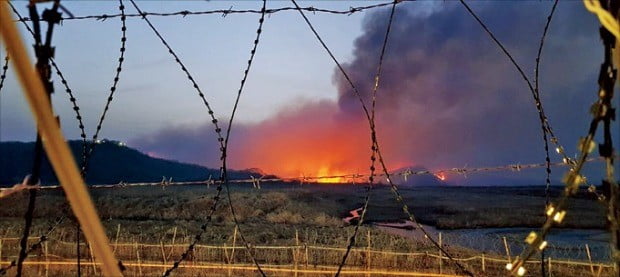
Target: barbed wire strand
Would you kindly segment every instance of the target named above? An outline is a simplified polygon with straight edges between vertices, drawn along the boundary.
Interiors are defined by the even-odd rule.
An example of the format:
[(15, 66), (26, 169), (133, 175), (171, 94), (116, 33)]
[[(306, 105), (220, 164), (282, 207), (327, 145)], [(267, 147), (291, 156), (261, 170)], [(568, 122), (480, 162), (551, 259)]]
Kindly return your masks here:
[[(542, 55), (542, 51), (544, 46), (545, 39), (548, 32), (549, 27), (557, 6), (559, 0), (555, 0), (546, 21), (539, 45), (537, 55), (535, 62), (535, 66), (534, 91), (538, 99), (540, 99), (539, 80), (539, 68)], [(550, 164), (549, 145), (547, 137), (547, 133), (543, 120), (541, 126), (543, 130), (543, 135), (545, 155), (546, 166), (545, 171), (546, 171), (545, 182), (545, 207), (547, 207), (550, 203), (551, 168)], [(545, 253), (544, 248), (541, 252), (541, 275), (544, 277), (548, 274), (545, 269)]]
[[(67, 81), (59, 67), (56, 63), (53, 57), (49, 57), (49, 61), (54, 68), (58, 77), (61, 79), (61, 82), (65, 88), (65, 92), (70, 96), (70, 102), (72, 103), (73, 109), (76, 115), (76, 119), (78, 122), (78, 126), (80, 130), (82, 140), (84, 144), (86, 137), (84, 126), (77, 101), (70, 88)], [(6, 2), (8, 3), (13, 12), (20, 20), (23, 24), (27, 31), (32, 35), (35, 40), (38, 40), (34, 32), (27, 23), (20, 14), (10, 1)], [(48, 229), (53, 231), (57, 226), (59, 224), (63, 221), (66, 214), (71, 212), (66, 206), (63, 212), (63, 218), (60, 220), (56, 220), (54, 225), (49, 226)], [(33, 245), (38, 245), (42, 244), (45, 240), (45, 236), (41, 236), (37, 242)], [(0, 276), (2, 275), (2, 271), (0, 271)], [(80, 269), (78, 266), (78, 274)], [(77, 250), (79, 254), (79, 249), (77, 249)], [(28, 250), (26, 254), (28, 254)], [(78, 263), (79, 265), (79, 258)]]
[(228, 144), (233, 124), (233, 121), (237, 110), (241, 95), (245, 86), (251, 66), (255, 56), (262, 32), (263, 25), (265, 18), (266, 0), (262, 0), (262, 4), (261, 13), (255, 39), (253, 42), (253, 46), (244, 73), (243, 77), (240, 84), (229, 120), (225, 136), (224, 147), (221, 158), (222, 162), (222, 178), (225, 185), (227, 197), (231, 214), (237, 231), (245, 247), (247, 253), (261, 275), (266, 277), (266, 275), (254, 255), (251, 247), (244, 235), (239, 223), (236, 213), (231, 195), (228, 179), (227, 164), (227, 156)]
[[(390, 185), (392, 190), (394, 193), (398, 202), (402, 204), (403, 210), (410, 220), (424, 233), (426, 238), (432, 243), (454, 263), (455, 263), (460, 270), (473, 277), (473, 274), (457, 261), (440, 245), (436, 242), (424, 228), (415, 218), (405, 203), (396, 186), (392, 181), (382, 156), (379, 145), (378, 140), (376, 140), (376, 144), (373, 146), (373, 150), (378, 154), (379, 162), (386, 176), (386, 179)], [(326, 45), (303, 12), (299, 8), (299, 12), (317, 39), (328, 53), (353, 90), (353, 93), (358, 97), (370, 126), (371, 132), (373, 132), (374, 126), (372, 122), (370, 114), (357, 88), (353, 83), (346, 72)], [(297, 6), (298, 6), (295, 0), (290, 0)]]
[[(229, 8), (231, 9), (221, 9), (202, 11), (191, 11), (187, 10), (163, 13), (164, 12), (148, 12), (133, 14), (126, 14), (125, 16), (129, 18), (133, 17), (154, 16), (164, 17), (177, 16), (184, 17), (194, 15), (206, 15), (213, 14), (225, 16), (233, 14), (262, 14), (262, 10), (256, 10), (250, 9), (240, 10)], [(281, 12), (302, 10), (314, 13), (323, 13), (339, 15), (351, 15), (368, 10), (387, 6), (392, 4), (392, 1), (382, 3), (364, 6), (351, 7), (346, 10), (337, 10), (320, 8), (316, 8), (312, 6), (300, 8), (294, 7), (286, 7), (270, 9), (266, 9), (264, 13), (269, 15)], [(67, 17), (62, 18), (63, 21), (81, 20), (95, 19), (93, 20), (102, 21), (121, 16), (121, 14), (99, 14), (97, 15), (91, 15)], [(26, 17), (18, 20), (20, 21), (31, 21), (32, 19)], [(403, 0), (398, 2), (412, 1), (412, 0)]]
[(120, 58), (119, 56), (115, 75), (113, 81), (109, 94), (95, 130), (90, 143), (86, 142), (82, 144), (82, 157), (81, 172), (83, 177), (85, 177), (88, 170), (90, 157), (94, 151), (95, 141), (97, 140), (111, 103), (117, 88), (124, 59), (126, 48), (126, 43), (127, 39), (126, 32), (127, 29), (126, 24), (125, 8), (123, 4), (122, 0), (119, 0), (119, 9), (121, 13), (121, 31), (122, 35), (121, 37)]
[(364, 202), (361, 213), (353, 232), (352, 236), (349, 238), (345, 253), (343, 254), (341, 262), (339, 265), (335, 276), (339, 276), (344, 266), (353, 246), (355, 245), (357, 235), (366, 215), (368, 207), (370, 201), (370, 197), (373, 186), (375, 172), (376, 152), (375, 114), (376, 100), (376, 96), (382, 71), (382, 68), (390, 32), (393, 21), (396, 5), (399, 1), (394, 0), (388, 18), (388, 22), (379, 58), (376, 74), (374, 78), (374, 85), (372, 91), (371, 120), (370, 124), (372, 125), (371, 132), (371, 144), (372, 142), (371, 151), (372, 151), (371, 156), (370, 175), (368, 179), (368, 183), (365, 189), (365, 195)]
[(8, 64), (10, 59), (8, 53), (7, 54), (4, 59), (4, 64), (2, 68), (2, 72), (0, 75), (0, 93), (2, 89), (3, 88), (6, 77), (6, 76), (8, 69)]
[[(165, 46), (169, 53), (173, 57), (192, 85), (197, 92), (203, 103), (207, 109), (212, 122), (215, 128), (215, 132), (220, 146), (220, 152), (224, 151), (223, 139), (221, 133), (221, 129), (211, 107), (204, 94), (187, 68), (169, 44), (150, 21), (147, 16), (148, 14), (142, 11), (133, 0), (130, 0), (132, 4), (149, 27), (159, 39), (161, 43)], [(180, 263), (186, 259), (195, 246), (201, 239), (202, 236), (206, 230), (208, 225), (211, 221), (220, 199), (222, 188), (221, 181), (218, 185), (216, 194), (214, 197), (214, 202), (210, 209), (206, 219), (206, 222), (201, 225), (200, 232), (195, 236), (193, 241), (181, 255), (179, 259), (174, 262), (172, 267), (168, 268), (164, 273), (163, 276), (169, 276), (173, 271), (179, 267)]]
[[(471, 174), (495, 172), (510, 171), (517, 173), (527, 169), (545, 168), (547, 163), (534, 163), (532, 164), (514, 164), (491, 167), (467, 168), (456, 168), (436, 170), (437, 171), (425, 170), (413, 171), (409, 169), (398, 171), (390, 171), (390, 175), (402, 177), (406, 181), (409, 176), (426, 175), (458, 174), (467, 177)], [(227, 182), (234, 183), (278, 182), (294, 182), (305, 183), (313, 181), (340, 179), (349, 182), (357, 183), (356, 180), (362, 178), (367, 178), (371, 175), (367, 174), (352, 173), (354, 174), (329, 175), (321, 176), (285, 177), (262, 178), (230, 179)], [(89, 186), (89, 188), (96, 189), (103, 189), (124, 188), (148, 186), (159, 186), (163, 187), (172, 186), (197, 185), (213, 185), (223, 183), (222, 180), (215, 180), (211, 179), (191, 181), (181, 181), (173, 182), (164, 179), (158, 182), (148, 182), (128, 183), (123, 181), (113, 184), (97, 184)], [(35, 189), (42, 190), (60, 189), (61, 185), (47, 185), (38, 187)], [(604, 161), (603, 158), (588, 157), (585, 162), (595, 162)], [(550, 165), (556, 167), (566, 166), (570, 168), (572, 166), (562, 162), (555, 162)], [(374, 174), (375, 177), (386, 177), (384, 173)], [(11, 188), (0, 188), (0, 192), (11, 190)], [(1, 197), (7, 197), (9, 194)]]
[[(602, 121), (606, 126), (615, 116), (615, 111), (612, 104), (613, 91), (617, 76), (617, 69), (613, 69), (611, 49), (613, 44), (613, 36), (605, 28), (601, 27), (601, 36), (605, 51), (605, 56), (599, 74), (599, 81), (598, 100), (592, 105), (591, 109), (592, 119), (586, 137), (580, 139), (579, 144), (580, 155), (574, 168), (567, 173), (563, 180), (566, 186), (562, 197), (555, 203), (548, 206), (546, 210), (547, 218), (539, 233), (532, 232), (527, 236), (526, 241), (529, 245), (522, 252), (517, 259), (512, 262), (507, 264), (506, 267), (512, 274), (520, 275), (524, 275), (525, 271), (523, 264), (537, 252), (545, 248), (547, 243), (544, 239), (554, 224), (560, 224), (563, 220), (566, 214), (565, 207), (570, 196), (575, 194), (581, 184), (584, 183), (584, 179), (580, 172), (589, 154), (595, 149), (596, 145), (594, 138), (598, 126)], [(612, 193), (615, 182), (613, 175), (613, 147), (611, 144), (611, 133), (604, 125), (604, 136), (606, 136), (604, 143), (599, 145), (600, 155), (605, 158), (607, 167), (607, 176), (605, 182), (607, 182), (611, 171), (611, 182), (610, 192)], [(610, 228), (613, 243), (615, 232), (614, 222), (617, 218), (607, 218), (611, 221)], [(615, 205), (615, 199), (610, 197), (609, 204), (611, 206)], [(615, 211), (607, 211), (612, 214)], [(617, 228), (617, 221), (615, 225)]]
[[(48, 240), (51, 234), (62, 222), (66, 217), (64, 216), (58, 216), (56, 219), (54, 224), (49, 225), (47, 231), (46, 229), (45, 235), (39, 236), (37, 242), (31, 245), (26, 252), (26, 256), (27, 255), (40, 248), (42, 244)], [(0, 276), (3, 276), (7, 274), (9, 269), (13, 268), (13, 267), (17, 266), (17, 259), (13, 259), (7, 266), (0, 268)]]
[[(34, 46), (37, 58), (36, 68), (40, 77), (43, 82), (48, 98), (51, 98), (51, 93), (53, 93), (53, 85), (50, 80), (51, 76), (49, 58), (54, 55), (51, 45), (54, 25), (59, 23), (58, 19), (61, 15), (57, 12), (59, 5), (59, 0), (55, 0), (51, 9), (46, 9), (42, 17), (48, 21), (45, 43), (42, 43), (39, 16), (35, 2), (28, 5), (30, 16), (36, 19), (32, 21), (34, 32), (35, 45)], [(29, 190), (29, 199), (24, 219), (25, 223), (22, 237), (20, 241), (20, 249), (17, 264), (17, 268), (16, 277), (22, 277), (23, 263), (27, 257), (27, 251), (28, 239), (32, 225), (37, 195), (37, 190)], [(34, 157), (32, 167), (32, 173), (26, 182), (29, 185), (37, 185), (40, 181), (41, 169), (45, 152), (43, 149), (42, 137), (37, 130), (37, 135), (34, 152)]]
[[(64, 76), (64, 75), (55, 61), (54, 57), (50, 57), (50, 61), (53, 68), (54, 68), (57, 75), (60, 78), (61, 82), (65, 88), (65, 92), (69, 95), (69, 99), (72, 104), (72, 108), (76, 115), (76, 119), (78, 122), (78, 127), (80, 130), (80, 136), (84, 143), (86, 139), (86, 135), (82, 119), (83, 119), (80, 113), (80, 109), (76, 101), (78, 100), (75, 97), (71, 88), (69, 87), (68, 82)], [(29, 33), (34, 37), (34, 32), (26, 22), (26, 21), (20, 19), (24, 19), (11, 2), (12, 1), (7, 1), (12, 11), (20, 20)]]

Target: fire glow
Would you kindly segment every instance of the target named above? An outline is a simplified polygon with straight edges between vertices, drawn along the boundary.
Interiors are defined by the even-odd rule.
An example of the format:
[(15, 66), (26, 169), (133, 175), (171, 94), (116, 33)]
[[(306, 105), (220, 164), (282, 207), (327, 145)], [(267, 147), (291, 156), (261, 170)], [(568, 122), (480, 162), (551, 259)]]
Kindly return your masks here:
[[(232, 148), (234, 158), (230, 161), (238, 168), (259, 167), (265, 172), (288, 178), (298, 178), (306, 182), (329, 183), (351, 183), (351, 178), (342, 176), (356, 173), (367, 174), (370, 166), (371, 143), (368, 133), (368, 124), (363, 117), (356, 118), (344, 116), (339, 110), (334, 102), (321, 102), (317, 103), (308, 103), (290, 110), (282, 112), (273, 118), (260, 124), (260, 132), (254, 135), (240, 134), (236, 138), (245, 137), (244, 143), (235, 143), (236, 148)], [(320, 176), (324, 178), (314, 178)]]

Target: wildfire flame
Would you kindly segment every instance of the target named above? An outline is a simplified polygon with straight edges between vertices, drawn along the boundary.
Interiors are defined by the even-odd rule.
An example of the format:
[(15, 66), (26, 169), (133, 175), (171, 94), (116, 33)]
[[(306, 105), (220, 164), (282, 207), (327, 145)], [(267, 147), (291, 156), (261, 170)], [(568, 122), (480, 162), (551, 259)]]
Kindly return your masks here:
[(435, 177), (442, 181), (445, 181), (446, 179), (446, 177), (444, 173), (437, 173), (439, 174), (434, 174)]
[(325, 166), (321, 166), (318, 171), (316, 175), (317, 176), (327, 176), (324, 178), (315, 179), (317, 183), (345, 183), (347, 182), (346, 178), (342, 177), (335, 177), (338, 176), (344, 175), (342, 172), (329, 170), (329, 167)]

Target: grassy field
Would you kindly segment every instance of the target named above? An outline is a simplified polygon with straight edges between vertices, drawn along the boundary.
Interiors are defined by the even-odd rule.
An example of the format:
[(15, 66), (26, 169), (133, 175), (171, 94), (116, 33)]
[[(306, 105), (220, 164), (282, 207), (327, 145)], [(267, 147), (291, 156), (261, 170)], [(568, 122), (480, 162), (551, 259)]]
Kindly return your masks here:
[[(331, 229), (340, 230), (344, 225), (340, 218), (348, 215), (349, 211), (362, 205), (364, 190), (363, 186), (340, 185), (317, 185), (264, 184), (260, 191), (244, 185), (231, 186), (233, 202), (239, 220), (247, 229), (258, 230), (252, 233), (253, 241), (270, 244), (281, 238), (290, 238), (294, 229), (325, 230)], [(539, 227), (544, 221), (544, 189), (540, 187), (457, 187), (425, 188), (400, 188), (404, 199), (421, 222), (442, 229), (499, 227)], [(205, 218), (213, 202), (215, 187), (197, 186), (159, 188), (145, 187), (91, 190), (92, 195), (103, 223), (110, 228), (122, 224), (129, 231), (148, 239), (174, 226), (194, 233)], [(577, 228), (605, 228), (604, 207), (598, 204), (586, 191), (572, 199), (565, 223), (560, 227)], [(391, 191), (385, 187), (375, 187), (372, 194), (366, 222), (398, 221), (406, 219)], [(67, 210), (62, 191), (39, 191), (35, 212), (36, 223), (35, 229), (46, 229), (45, 221), (52, 221)], [(21, 227), (27, 201), (27, 193), (21, 193), (2, 200), (0, 231), (18, 232)], [(221, 240), (219, 227), (230, 229), (232, 219), (224, 192), (213, 221), (213, 235), (208, 239)], [(560, 188), (552, 189), (552, 195), (559, 196)]]
[[(345, 247), (354, 227), (344, 223), (341, 218), (349, 215), (349, 211), (361, 207), (364, 196), (364, 187), (348, 185), (297, 185), (281, 184), (263, 184), (261, 190), (252, 189), (250, 185), (231, 185), (232, 197), (242, 232), (252, 245), (292, 245), (298, 244)], [(143, 187), (108, 189), (93, 189), (91, 193), (107, 233), (112, 241), (158, 244), (164, 242), (188, 243), (198, 231), (212, 205), (216, 187), (196, 186), (181, 186), (177, 187)], [(459, 187), (423, 188), (401, 188), (401, 193), (411, 209), (422, 223), (445, 229), (499, 227), (525, 227), (538, 226), (543, 223), (544, 187)], [(604, 209), (585, 192), (573, 199), (563, 227), (580, 228), (605, 228)], [(363, 227), (358, 240), (358, 247), (368, 246), (363, 235), (372, 230), (372, 248), (387, 251), (416, 252), (437, 252), (435, 248), (426, 242), (416, 241), (368, 227)], [(35, 236), (43, 234), (56, 218), (66, 213), (67, 208), (62, 191), (41, 190), (37, 200), (34, 225), (31, 235)], [(20, 193), (2, 200), (0, 212), (0, 237), (5, 238), (21, 236), (28, 193)], [(393, 222), (405, 220), (404, 215), (389, 188), (378, 186), (373, 190), (366, 222)], [(230, 245), (234, 242), (233, 234), (234, 226), (224, 190), (218, 209), (201, 242), (210, 245)], [(75, 240), (75, 223), (69, 218), (56, 228), (51, 237), (56, 243), (55, 249), (61, 256), (74, 257), (75, 246), (58, 246), (59, 242), (67, 243)], [(332, 265), (342, 255), (337, 251), (326, 256), (322, 254), (312, 258), (316, 263)], [(461, 257), (476, 255), (474, 251), (451, 247), (451, 253)], [(416, 267), (436, 270), (436, 260), (423, 260)], [(15, 241), (12, 247), (5, 242), (5, 255), (18, 249)], [(270, 255), (263, 257), (267, 261), (277, 261), (281, 255)], [(358, 254), (358, 258), (352, 259), (351, 264), (363, 264), (364, 258)], [(394, 262), (386, 256), (390, 266), (406, 266)], [(560, 188), (552, 189), (553, 195), (560, 195)], [(142, 255), (161, 255), (156, 253), (142, 253)], [(175, 255), (180, 254), (183, 247), (179, 247)], [(89, 249), (84, 246), (82, 252), (87, 253)], [(130, 250), (127, 259), (132, 259)], [(402, 262), (409, 263), (413, 260), (409, 259)]]

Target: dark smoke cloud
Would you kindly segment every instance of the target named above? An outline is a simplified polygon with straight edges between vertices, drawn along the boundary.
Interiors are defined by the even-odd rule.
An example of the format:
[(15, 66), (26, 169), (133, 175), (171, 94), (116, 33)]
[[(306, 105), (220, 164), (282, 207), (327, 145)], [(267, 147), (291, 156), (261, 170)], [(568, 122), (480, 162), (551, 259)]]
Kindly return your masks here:
[[(384, 155), (390, 166), (421, 165), (432, 168), (494, 165), (521, 162), (540, 162), (544, 159), (540, 126), (532, 97), (526, 85), (509, 61), (460, 4), (455, 1), (440, 2), (435, 12), (428, 14), (416, 12), (422, 6), (414, 2), (398, 5), (388, 47), (377, 102), (377, 124)], [(548, 34), (541, 67), (541, 91), (548, 116), (562, 142), (570, 149), (587, 128), (589, 104), (594, 101), (597, 72), (602, 56), (595, 17), (585, 11), (580, 2), (561, 2)], [(292, 133), (291, 140), (307, 137), (307, 142), (295, 142), (296, 147), (321, 147), (321, 139), (313, 138), (307, 130), (327, 134), (328, 139), (343, 141), (360, 141), (347, 157), (355, 163), (343, 164), (349, 168), (367, 169), (369, 152), (368, 129), (359, 103), (337, 69), (333, 80), (339, 91), (338, 103), (308, 103), (257, 125), (236, 125), (231, 144), (231, 166), (236, 167), (259, 167), (269, 151), (257, 151), (248, 154), (248, 149), (263, 147), (284, 148), (285, 139), (269, 146), (270, 138)], [(551, 3), (513, 1), (472, 3), (473, 8), (505, 45), (532, 80), (538, 44)], [(150, 136), (136, 139), (131, 143), (143, 150), (165, 157), (212, 166), (219, 166), (219, 157), (211, 125), (168, 128)], [(353, 60), (345, 64), (345, 68), (368, 103), (389, 13), (388, 9), (368, 14), (363, 23), (363, 35), (355, 41)], [(350, 128), (350, 132), (337, 132), (337, 128)], [(285, 154), (294, 155), (292, 147)], [(328, 120), (328, 124), (319, 124), (320, 120)]]

